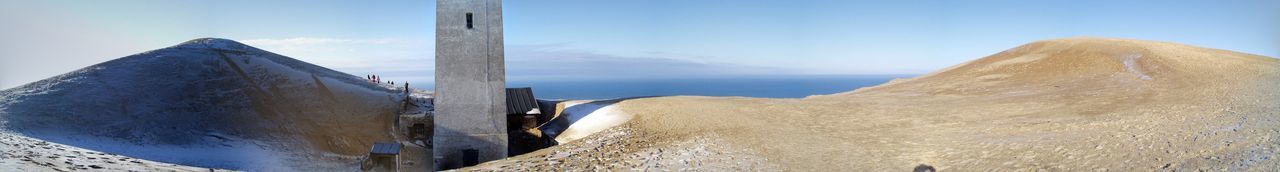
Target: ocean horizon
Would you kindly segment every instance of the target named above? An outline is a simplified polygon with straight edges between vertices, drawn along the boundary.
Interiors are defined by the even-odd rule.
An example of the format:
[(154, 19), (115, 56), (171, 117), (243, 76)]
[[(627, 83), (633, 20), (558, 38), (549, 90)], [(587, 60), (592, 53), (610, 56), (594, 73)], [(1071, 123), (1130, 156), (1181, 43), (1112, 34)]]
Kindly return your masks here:
[(916, 75), (824, 75), (820, 76), (778, 76), (756, 77), (725, 77), (657, 79), (653, 78), (639, 79), (575, 79), (508, 81), (507, 88), (526, 87), (531, 87), (537, 99), (546, 99), (553, 100), (557, 99), (578, 100), (608, 99), (632, 97), (689, 95), (694, 96), (732, 96), (770, 98), (802, 98), (808, 96), (830, 94), (851, 91), (859, 88), (878, 85), (897, 78), (908, 78)]

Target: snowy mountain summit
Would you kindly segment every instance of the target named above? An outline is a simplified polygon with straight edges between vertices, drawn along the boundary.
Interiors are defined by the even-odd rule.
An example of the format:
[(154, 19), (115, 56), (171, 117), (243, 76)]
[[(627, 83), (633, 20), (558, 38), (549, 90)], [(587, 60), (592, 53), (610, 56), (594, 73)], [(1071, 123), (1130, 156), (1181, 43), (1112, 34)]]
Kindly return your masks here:
[(375, 141), (391, 139), (393, 116), (403, 94), (377, 85), (357, 76), (343, 73), (252, 47), (232, 40), (213, 38), (200, 38), (169, 47), (115, 59), (47, 79), (0, 91), (0, 132), (13, 134), (98, 151), (181, 165), (242, 170), (303, 169), (329, 169), (346, 166)]
[(201, 48), (208, 48), (229, 50), (246, 51), (263, 51), (252, 47), (232, 40), (219, 38), (199, 38), (191, 40), (179, 44), (174, 47)]

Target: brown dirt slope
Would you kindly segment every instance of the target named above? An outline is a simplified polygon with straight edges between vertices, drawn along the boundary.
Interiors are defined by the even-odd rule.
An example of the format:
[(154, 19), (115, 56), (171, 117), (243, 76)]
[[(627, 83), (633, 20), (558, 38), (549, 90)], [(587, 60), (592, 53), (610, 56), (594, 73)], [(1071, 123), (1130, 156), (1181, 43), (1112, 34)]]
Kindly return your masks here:
[(1279, 169), (1280, 95), (1275, 91), (1280, 83), (1280, 60), (1263, 56), (1163, 42), (1101, 38), (1070, 38), (1035, 42), (926, 75), (844, 93), (797, 99), (770, 99), (676, 96), (625, 100), (614, 105), (635, 116), (626, 123), (579, 140), (513, 158), (483, 164), (470, 170), (498, 169), (573, 170), (602, 169), (625, 170), (654, 169), (796, 171), (906, 171), (923, 164), (947, 171), (1021, 171), (1040, 170), (1063, 171), (1106, 170), (1122, 171), (1164, 169), (1269, 171)]

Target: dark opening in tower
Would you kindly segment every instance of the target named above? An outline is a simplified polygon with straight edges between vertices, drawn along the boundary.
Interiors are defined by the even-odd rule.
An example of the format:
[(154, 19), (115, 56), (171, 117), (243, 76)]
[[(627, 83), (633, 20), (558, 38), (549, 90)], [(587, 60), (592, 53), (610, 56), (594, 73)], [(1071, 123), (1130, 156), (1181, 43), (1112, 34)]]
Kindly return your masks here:
[(473, 27), (473, 14), (471, 13), (467, 13), (465, 14), (466, 20), (466, 25), (467, 29), (472, 29)]

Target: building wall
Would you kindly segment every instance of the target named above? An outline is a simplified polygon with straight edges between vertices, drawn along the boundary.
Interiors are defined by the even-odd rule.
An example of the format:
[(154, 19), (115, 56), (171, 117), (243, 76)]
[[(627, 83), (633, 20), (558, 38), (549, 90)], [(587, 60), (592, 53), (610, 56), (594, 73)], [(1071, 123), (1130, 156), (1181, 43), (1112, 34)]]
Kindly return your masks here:
[[(504, 63), (501, 9), (501, 0), (437, 0), (436, 52), (435, 119), (433, 145), (434, 158), (441, 158), (438, 165), (443, 169), (462, 167), (462, 153), (466, 148), (479, 150), (479, 162), (505, 158), (507, 154), (507, 141)], [(466, 13), (472, 13), (473, 29), (466, 28)]]

